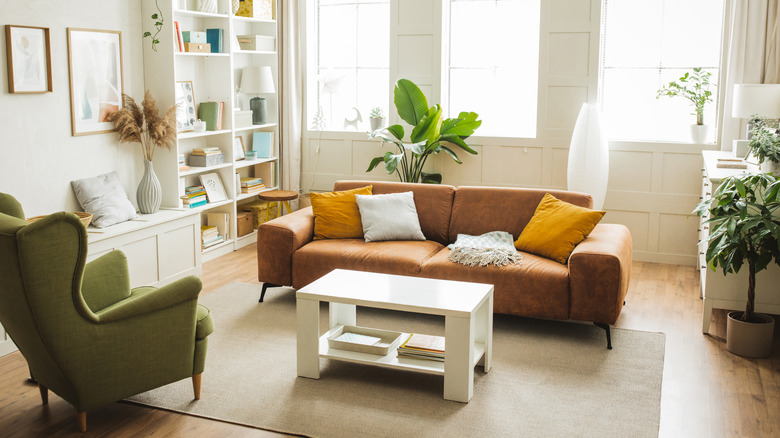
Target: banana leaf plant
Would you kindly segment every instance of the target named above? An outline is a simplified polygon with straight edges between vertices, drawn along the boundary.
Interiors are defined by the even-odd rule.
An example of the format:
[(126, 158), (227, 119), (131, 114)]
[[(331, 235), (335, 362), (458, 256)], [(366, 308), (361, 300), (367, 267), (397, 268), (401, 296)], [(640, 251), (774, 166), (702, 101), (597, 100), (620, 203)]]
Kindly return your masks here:
[(404, 140), (405, 134), (403, 126), (398, 124), (378, 129), (368, 134), (370, 139), (379, 138), (383, 141), (395, 144), (399, 153), (388, 152), (383, 155), (372, 159), (367, 170), (369, 173), (382, 162), (388, 174), (396, 173), (402, 182), (419, 182), (441, 184), (442, 174), (422, 172), (426, 162), (431, 155), (445, 151), (457, 164), (462, 164), (453, 147), (457, 147), (471, 154), (478, 153), (464, 142), (482, 123), (475, 112), (462, 112), (455, 118), (444, 118), (439, 104), (429, 107), (426, 97), (416, 84), (406, 79), (399, 79), (396, 83), (394, 91), (394, 103), (400, 118), (412, 127), (408, 142)]
[(700, 216), (710, 214), (706, 223), (712, 224), (705, 258), (713, 270), (722, 269), (724, 275), (731, 273), (737, 273), (746, 261), (749, 271), (746, 309), (742, 316), (742, 321), (751, 322), (754, 311), (756, 273), (766, 269), (772, 261), (780, 266), (780, 218), (777, 211), (780, 206), (780, 181), (770, 174), (762, 173), (729, 177), (722, 182), (711, 198), (700, 203), (693, 212)]

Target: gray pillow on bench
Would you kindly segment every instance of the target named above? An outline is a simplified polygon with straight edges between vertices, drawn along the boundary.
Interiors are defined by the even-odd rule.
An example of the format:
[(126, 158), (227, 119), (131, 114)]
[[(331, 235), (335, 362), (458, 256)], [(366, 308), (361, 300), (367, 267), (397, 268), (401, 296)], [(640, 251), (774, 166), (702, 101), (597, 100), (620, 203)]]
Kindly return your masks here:
[(129, 220), (137, 217), (135, 209), (128, 199), (120, 183), (116, 171), (92, 178), (88, 178), (72, 181), (71, 186), (78, 201), (84, 211), (93, 215), (92, 224), (98, 228), (102, 228)]

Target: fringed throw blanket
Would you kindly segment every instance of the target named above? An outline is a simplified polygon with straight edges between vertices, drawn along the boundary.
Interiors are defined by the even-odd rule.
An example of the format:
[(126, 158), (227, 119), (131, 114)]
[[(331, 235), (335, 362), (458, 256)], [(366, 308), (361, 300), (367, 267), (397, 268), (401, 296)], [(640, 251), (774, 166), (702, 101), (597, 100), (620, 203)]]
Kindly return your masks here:
[(506, 232), (498, 231), (494, 231), (478, 236), (474, 236), (463, 234), (458, 234), (457, 241), (447, 246), (451, 251), (448, 260), (473, 267), (478, 265), (485, 266), (492, 264), (499, 266), (503, 266), (512, 263), (520, 263), (522, 260), (522, 255), (515, 250), (514, 243), (512, 235)]

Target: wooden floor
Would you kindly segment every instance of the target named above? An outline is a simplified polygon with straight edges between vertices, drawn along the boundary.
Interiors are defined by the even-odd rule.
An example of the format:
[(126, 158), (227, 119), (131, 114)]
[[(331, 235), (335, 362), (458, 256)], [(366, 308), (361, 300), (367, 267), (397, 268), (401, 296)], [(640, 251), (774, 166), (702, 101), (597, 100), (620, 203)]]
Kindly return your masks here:
[[(780, 437), (780, 323), (776, 327), (774, 355), (770, 359), (752, 360), (732, 355), (725, 350), (725, 311), (714, 311), (711, 335), (701, 334), (702, 305), (698, 290), (698, 275), (693, 267), (635, 262), (626, 305), (616, 327), (663, 332), (667, 335), (662, 398), (660, 437)], [(37, 387), (27, 382), (28, 372), (23, 357), (17, 352), (0, 358), (0, 436), (78, 436), (74, 408), (50, 392), (49, 405), (41, 406)], [(273, 433), (231, 424), (122, 403), (114, 403), (88, 414), (89, 436), (133, 437), (142, 436), (188, 437), (192, 436), (257, 437), (279, 436)], [(234, 281), (257, 283), (254, 245), (204, 264), (204, 294)], [(615, 418), (614, 421), (631, 421), (631, 418)], [(206, 369), (204, 384), (209, 377)]]

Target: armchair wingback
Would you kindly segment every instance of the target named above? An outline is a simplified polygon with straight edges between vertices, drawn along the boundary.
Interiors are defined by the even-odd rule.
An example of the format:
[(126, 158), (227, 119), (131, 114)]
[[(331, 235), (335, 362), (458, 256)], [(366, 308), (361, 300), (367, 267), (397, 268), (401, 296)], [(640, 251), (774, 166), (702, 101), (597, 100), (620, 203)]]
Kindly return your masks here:
[(192, 376), (197, 400), (200, 389), (200, 375), (204, 369), (208, 335), (214, 328), (208, 309), (196, 303), (202, 284), (197, 277), (188, 277), (160, 288), (145, 287), (130, 289), (126, 257), (119, 251), (113, 251), (87, 264), (87, 231), (75, 214), (65, 212), (55, 213), (31, 224), (26, 223), (20, 206), (9, 195), (0, 195), (0, 321), (27, 361), (32, 374), (39, 383), (43, 402), (47, 402), (47, 387), (76, 408), (81, 429), (86, 430), (86, 411), (114, 401)]

